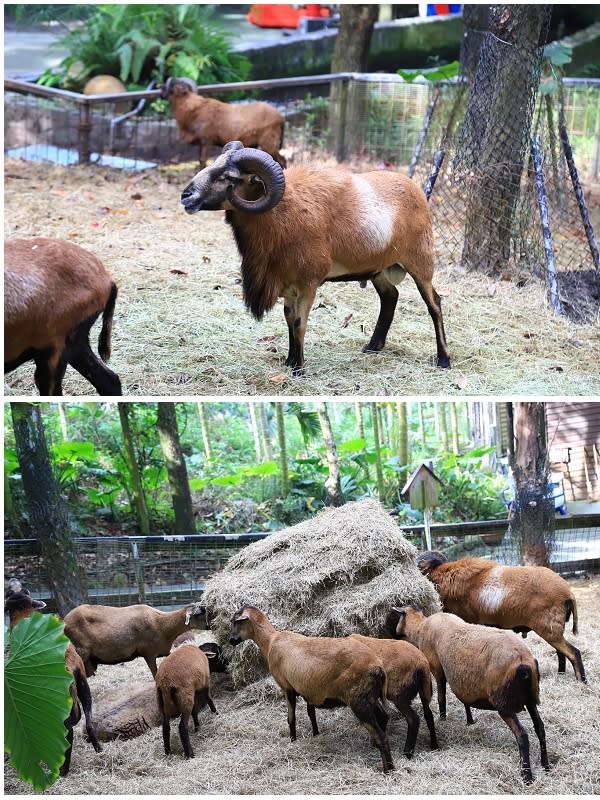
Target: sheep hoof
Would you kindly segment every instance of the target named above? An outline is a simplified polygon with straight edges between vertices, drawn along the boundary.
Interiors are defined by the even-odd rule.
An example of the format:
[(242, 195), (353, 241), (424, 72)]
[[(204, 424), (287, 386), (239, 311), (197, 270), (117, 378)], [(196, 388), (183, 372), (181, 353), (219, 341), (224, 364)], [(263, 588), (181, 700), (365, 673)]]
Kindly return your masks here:
[(448, 357), (437, 358), (437, 365), (439, 368), (446, 369), (450, 369), (451, 367), (450, 361)]

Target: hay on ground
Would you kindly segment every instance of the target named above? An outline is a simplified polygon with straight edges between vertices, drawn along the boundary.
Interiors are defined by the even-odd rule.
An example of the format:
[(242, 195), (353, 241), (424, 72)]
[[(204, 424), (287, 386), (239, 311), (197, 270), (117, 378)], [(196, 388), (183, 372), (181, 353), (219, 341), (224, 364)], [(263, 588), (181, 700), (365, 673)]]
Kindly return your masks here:
[(263, 678), (269, 673), (257, 647), (251, 641), (233, 649), (227, 642), (232, 617), (241, 605), (254, 605), (266, 613), (275, 627), (315, 636), (341, 636), (356, 632), (376, 636), (390, 635), (386, 623), (392, 606), (416, 603), (428, 613), (440, 610), (439, 600), (432, 584), (423, 577), (416, 566), (416, 548), (405, 539), (395, 522), (376, 500), (364, 500), (320, 512), (314, 518), (272, 534), (267, 538), (246, 547), (230, 560), (224, 569), (208, 582), (204, 594), (212, 632), (231, 661), (230, 671), (236, 686), (242, 686)]
[[(600, 324), (578, 324), (551, 312), (543, 283), (497, 281), (450, 264), (443, 253), (444, 229), (437, 229), (435, 287), (441, 296), (453, 369), (444, 371), (434, 367), (435, 343), (432, 323), (414, 282), (407, 278), (400, 287), (400, 297), (385, 349), (378, 353), (361, 353), (373, 330), (379, 310), (377, 294), (370, 286), (362, 290), (357, 283), (329, 283), (320, 287), (309, 320), (306, 337), (306, 375), (295, 379), (284, 365), (289, 341), (281, 302), (259, 323), (244, 308), (240, 279), (240, 259), (232, 232), (221, 212), (203, 212), (190, 218), (180, 204), (180, 192), (195, 172), (195, 164), (131, 173), (94, 166), (66, 167), (7, 159), (5, 165), (5, 234), (7, 238), (45, 236), (68, 239), (96, 253), (119, 285), (110, 367), (120, 375), (125, 395), (297, 396), (466, 395), (593, 395), (599, 392)], [(36, 395), (31, 362), (5, 377), (5, 395)], [(94, 389), (70, 367), (64, 379), (65, 394), (89, 395)], [(91, 338), (97, 338), (98, 323)]]

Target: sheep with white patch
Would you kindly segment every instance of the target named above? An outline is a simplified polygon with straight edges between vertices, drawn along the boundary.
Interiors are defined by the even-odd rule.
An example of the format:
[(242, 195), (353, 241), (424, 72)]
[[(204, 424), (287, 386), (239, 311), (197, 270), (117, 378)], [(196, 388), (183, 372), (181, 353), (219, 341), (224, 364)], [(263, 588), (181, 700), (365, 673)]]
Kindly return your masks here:
[(400, 615), (395, 634), (407, 640), (419, 648), (426, 657), (436, 681), (440, 719), (446, 718), (446, 682), (467, 709), (467, 723), (473, 723), (470, 707), (497, 711), (514, 735), (519, 749), (522, 779), (527, 784), (532, 782), (528, 736), (516, 714), (525, 707), (530, 714), (540, 745), (542, 767), (549, 769), (544, 726), (537, 708), (539, 701), (539, 672), (537, 662), (526, 645), (515, 633), (467, 623), (454, 614), (439, 612), (427, 617), (419, 610), (410, 606), (394, 610)]
[(71, 639), (84, 662), (87, 676), (93, 675), (98, 664), (114, 664), (132, 660), (139, 656), (144, 658), (154, 677), (157, 670), (156, 658), (169, 654), (173, 642), (181, 634), (190, 629), (207, 629), (206, 608), (198, 602), (170, 612), (161, 611), (144, 604), (139, 604), (123, 607), (83, 604), (71, 610), (65, 617), (65, 633)]
[(213, 164), (200, 171), (182, 193), (181, 202), (190, 215), (202, 210), (226, 210), (226, 220), (232, 227), (242, 260), (241, 269), (245, 304), (258, 321), (282, 296), (289, 335), (289, 351), (286, 363), (295, 374), (302, 374), (304, 362), (304, 340), (308, 317), (319, 286), (326, 281), (371, 281), (380, 298), (380, 313), (369, 343), (363, 348), (363, 352), (380, 351), (384, 346), (399, 296), (396, 286), (407, 272), (413, 278), (432, 318), (436, 337), (438, 367), (450, 367), (439, 296), (432, 285), (434, 266), (433, 231), (428, 203), (423, 192), (412, 180), (401, 174), (388, 171), (374, 171), (356, 175), (339, 168), (323, 168), (299, 165), (283, 170), (268, 154), (233, 141), (228, 143)]
[(532, 566), (505, 566), (486, 559), (469, 557), (450, 562), (439, 552), (430, 551), (419, 554), (417, 564), (421, 572), (431, 580), (439, 594), (445, 611), (456, 614), (468, 622), (515, 630), (525, 636), (529, 631), (534, 631), (558, 652), (558, 672), (565, 672), (566, 658), (572, 663), (577, 680), (587, 682), (580, 651), (563, 637), (565, 624), (573, 614), (573, 633), (577, 634), (578, 617), (576, 599), (568, 583), (549, 568)]

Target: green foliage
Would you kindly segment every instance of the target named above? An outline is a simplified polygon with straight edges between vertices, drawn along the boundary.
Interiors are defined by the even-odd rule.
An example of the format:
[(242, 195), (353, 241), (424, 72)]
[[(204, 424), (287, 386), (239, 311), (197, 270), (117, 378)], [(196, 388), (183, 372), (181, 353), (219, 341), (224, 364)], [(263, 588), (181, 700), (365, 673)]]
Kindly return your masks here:
[(407, 82), (412, 83), (418, 77), (423, 77), (430, 81), (436, 81), (447, 80), (458, 76), (460, 69), (460, 61), (454, 61), (444, 65), (437, 65), (431, 68), (397, 69), (397, 74), (403, 78)]
[(10, 636), (10, 652), (4, 668), (4, 725), (5, 751), (11, 755), (11, 763), (22, 780), (32, 784), (36, 791), (44, 791), (57, 779), (68, 745), (64, 723), (70, 712), (72, 702), (69, 689), (73, 677), (65, 667), (65, 656), (68, 640), (63, 633), (63, 624), (54, 616), (34, 612), (31, 616), (20, 621), (13, 629)]
[(573, 48), (558, 41), (554, 41), (544, 47), (541, 78), (540, 82), (539, 91), (541, 95), (549, 95), (558, 92), (563, 71), (563, 67), (572, 61)]
[(479, 447), (462, 454), (446, 453), (436, 463), (435, 472), (445, 485), (440, 493), (441, 507), (436, 515), (441, 517), (447, 521), (499, 519), (507, 515), (501, 493), (505, 485), (505, 478), (499, 474), (483, 467), (482, 463), (485, 457), (494, 451), (494, 447)]
[(169, 76), (186, 76), (201, 84), (243, 81), (249, 73), (250, 65), (245, 57), (231, 50), (227, 34), (216, 27), (210, 6), (199, 4), (102, 4), (95, 7), (95, 12), (85, 24), (68, 32), (55, 46), (68, 50), (69, 54), (59, 65), (58, 69), (46, 71), (38, 82), (80, 90), (87, 79), (95, 75), (108, 74), (119, 78), (132, 90), (145, 88), (151, 80), (162, 82)]

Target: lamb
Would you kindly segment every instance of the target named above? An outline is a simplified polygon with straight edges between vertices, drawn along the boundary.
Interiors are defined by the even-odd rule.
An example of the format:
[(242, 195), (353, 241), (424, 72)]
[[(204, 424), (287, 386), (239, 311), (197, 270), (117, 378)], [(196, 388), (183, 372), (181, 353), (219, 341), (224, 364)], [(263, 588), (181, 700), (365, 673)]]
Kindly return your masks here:
[(182, 192), (181, 201), (187, 213), (193, 214), (201, 210), (226, 210), (226, 220), (232, 227), (242, 260), (241, 269), (245, 305), (259, 321), (276, 303), (279, 296), (284, 298), (284, 312), (289, 334), (289, 351), (286, 363), (295, 375), (302, 375), (304, 363), (304, 340), (308, 317), (319, 286), (325, 281), (370, 280), (380, 297), (380, 313), (373, 333), (363, 352), (380, 351), (384, 346), (399, 296), (396, 286), (408, 272), (414, 280), (432, 318), (436, 337), (438, 367), (449, 368), (450, 360), (445, 335), (440, 300), (432, 284), (434, 261), (432, 224), (427, 200), (419, 187), (404, 175), (387, 171), (375, 171), (356, 175), (338, 168), (323, 168), (299, 165), (284, 171), (268, 154), (231, 141), (214, 163), (199, 172)]
[(272, 105), (264, 102), (250, 102), (246, 104), (228, 104), (212, 98), (208, 98), (197, 94), (197, 85), (191, 79), (170, 77), (162, 88), (162, 97), (168, 99), (177, 123), (181, 138), (187, 143), (199, 145), (200, 151), (199, 157), (201, 169), (205, 166), (210, 147), (214, 145), (221, 146), (230, 140), (239, 139), (246, 147), (258, 147), (272, 156), (283, 169), (286, 165), (286, 160), (279, 151), (283, 144), (284, 118)]
[(518, 719), (517, 713), (526, 707), (532, 719), (535, 731), (540, 743), (541, 763), (545, 769), (549, 769), (544, 726), (537, 708), (539, 701), (539, 675), (538, 664), (526, 645), (514, 632), (494, 629), (465, 622), (454, 614), (439, 612), (425, 618), (421, 610), (413, 607), (396, 609), (399, 615), (396, 636), (405, 638), (420, 649), (426, 657), (436, 681), (440, 718), (446, 719), (446, 682), (460, 701), (466, 706), (468, 724), (472, 724), (471, 707), (496, 710), (514, 734), (519, 750), (522, 780), (527, 784), (534, 782), (530, 762), (528, 735)]
[(573, 614), (573, 633), (577, 633), (577, 606), (574, 594), (566, 581), (547, 567), (521, 566), (504, 566), (488, 559), (467, 557), (450, 563), (442, 553), (429, 551), (419, 555), (417, 561), (420, 571), (432, 581), (440, 596), (445, 611), (456, 614), (466, 621), (514, 630), (526, 636), (531, 629), (558, 651), (558, 673), (565, 672), (566, 658), (572, 663), (576, 679), (586, 683), (586, 678), (580, 651), (564, 638), (564, 626)]
[(438, 745), (433, 716), (429, 706), (432, 696), (432, 685), (429, 664), (424, 655), (414, 646), (408, 642), (388, 639), (380, 639), (351, 633), (350, 637), (366, 645), (381, 660), (387, 676), (387, 699), (394, 704), (407, 721), (408, 729), (403, 754), (410, 759), (414, 753), (420, 721), (418, 715), (411, 706), (412, 699), (418, 694), (422, 704), (423, 711), (430, 735), (431, 749), (438, 749)]
[[(102, 748), (99, 742), (92, 717), (92, 698), (83, 663), (73, 645), (69, 643), (65, 652), (65, 666), (73, 676), (73, 681), (70, 686), (72, 705), (70, 713), (64, 723), (67, 730), (68, 748), (65, 753), (65, 758), (60, 770), (60, 775), (64, 777), (69, 773), (73, 739), (73, 728), (80, 721), (83, 709), (87, 734), (96, 752), (100, 752)], [(5, 611), (9, 616), (9, 625), (11, 629), (22, 619), (30, 616), (34, 611), (38, 611), (46, 607), (46, 602), (32, 598), (30, 591), (22, 587), (21, 582), (13, 578), (8, 581), (8, 589), (5, 595)]]
[[(207, 704), (213, 714), (218, 712), (210, 696), (210, 676), (209, 659), (205, 653), (194, 644), (187, 642), (175, 649), (161, 662), (155, 675), (157, 703), (162, 719), (162, 729), (165, 754), (169, 755), (171, 751), (170, 742), (170, 719), (180, 715), (179, 731), (184, 753), (187, 758), (194, 758), (194, 753), (190, 742), (188, 729), (190, 714), (194, 720), (195, 732), (199, 729), (198, 712)], [(216, 657), (210, 652), (211, 659)]]
[(198, 602), (170, 612), (160, 611), (144, 604), (133, 605), (121, 608), (108, 606), (83, 604), (71, 610), (65, 617), (65, 632), (74, 644), (84, 663), (87, 677), (94, 674), (98, 664), (114, 664), (132, 660), (139, 656), (144, 658), (154, 678), (157, 671), (156, 657), (169, 655), (173, 640), (187, 629), (207, 629), (206, 609)]
[[(6, 241), (4, 247), (4, 372), (10, 372), (29, 360), (35, 361), (34, 381), (41, 395), (62, 395), (62, 382), (68, 363), (88, 380), (101, 395), (122, 395), (119, 377), (104, 364), (110, 357), (113, 316), (117, 293), (117, 286), (98, 258), (90, 252), (70, 242), (39, 237), (27, 240), (17, 239)], [(91, 350), (89, 339), (90, 329), (102, 312), (102, 324), (98, 345), (101, 361)]]
[(296, 741), (296, 701), (299, 694), (307, 703), (307, 712), (312, 726), (313, 736), (319, 735), (315, 709), (348, 706), (369, 732), (381, 755), (384, 773), (394, 769), (388, 741), (385, 733), (388, 717), (382, 703), (386, 690), (386, 676), (381, 660), (367, 647), (358, 641), (347, 638), (312, 637), (289, 631), (277, 631), (262, 611), (252, 606), (243, 606), (234, 615), (228, 641), (233, 647), (250, 638), (257, 644), (273, 678), (282, 689), (287, 700), (288, 722), (291, 741)]

